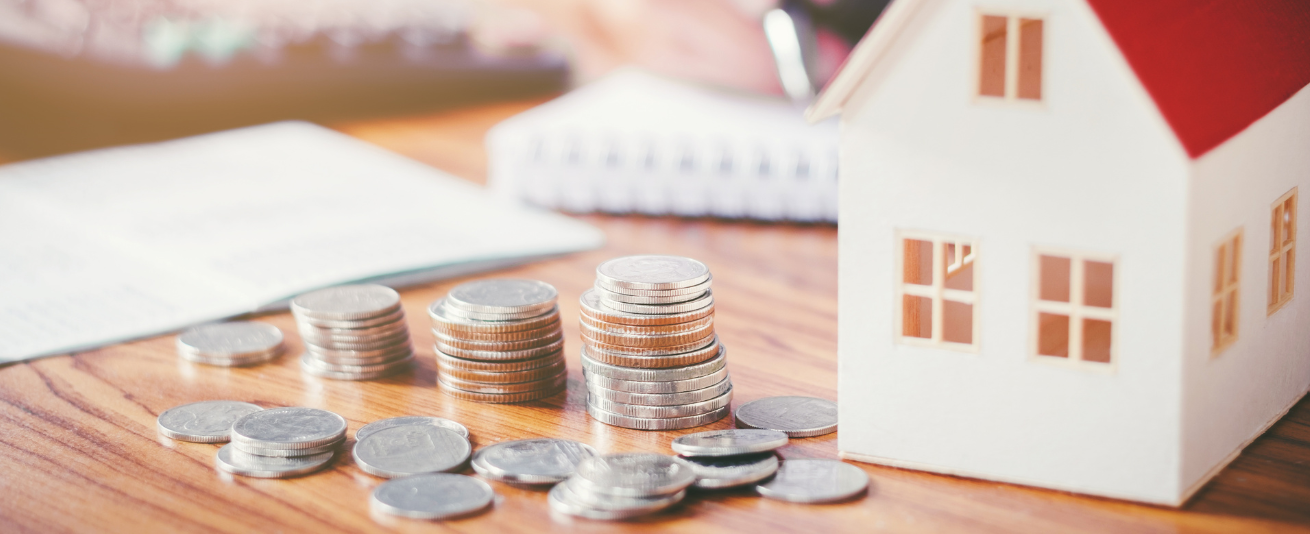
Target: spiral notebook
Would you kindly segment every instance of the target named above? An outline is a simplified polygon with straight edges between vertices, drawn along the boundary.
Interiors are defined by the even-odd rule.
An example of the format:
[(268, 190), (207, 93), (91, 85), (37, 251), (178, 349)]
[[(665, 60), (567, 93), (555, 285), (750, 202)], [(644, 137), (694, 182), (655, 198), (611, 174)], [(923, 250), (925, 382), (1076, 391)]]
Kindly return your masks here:
[(574, 212), (600, 212), (758, 219), (776, 221), (837, 222), (837, 125), (834, 120), (810, 126), (803, 118), (803, 110), (781, 99), (733, 93), (671, 80), (631, 69), (623, 70), (500, 123), (488, 133), (489, 181), (494, 190), (538, 205)]

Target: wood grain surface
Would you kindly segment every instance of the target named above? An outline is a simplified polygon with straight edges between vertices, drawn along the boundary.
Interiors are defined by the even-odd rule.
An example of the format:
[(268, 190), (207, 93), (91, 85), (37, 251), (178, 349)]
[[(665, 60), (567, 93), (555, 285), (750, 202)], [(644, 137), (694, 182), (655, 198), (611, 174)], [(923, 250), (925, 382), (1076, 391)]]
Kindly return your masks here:
[[(366, 497), (383, 480), (361, 472), (344, 452), (324, 472), (288, 481), (224, 476), (213, 468), (216, 446), (175, 442), (156, 435), (155, 417), (174, 405), (206, 399), (236, 399), (268, 406), (311, 406), (335, 411), (350, 421), (350, 433), (371, 420), (400, 415), (438, 415), (469, 426), (475, 448), (511, 438), (562, 437), (588, 442), (603, 452), (644, 451), (670, 453), (669, 442), (687, 432), (730, 427), (730, 419), (690, 431), (644, 432), (606, 426), (586, 416), (579, 361), (578, 295), (592, 284), (595, 266), (604, 259), (632, 253), (672, 253), (706, 261), (715, 274), (716, 328), (728, 349), (736, 405), (766, 396), (797, 394), (836, 399), (836, 228), (825, 226), (791, 226), (663, 218), (583, 216), (606, 231), (609, 241), (603, 249), (484, 275), (536, 278), (559, 288), (570, 377), (567, 392), (547, 400), (516, 405), (490, 405), (456, 400), (441, 393), (436, 386), (426, 305), (466, 278), (402, 290), (410, 330), (422, 361), (413, 374), (369, 382), (326, 381), (301, 374), (296, 361), (300, 345), (291, 316), (284, 313), (259, 317), (287, 333), (289, 353), (277, 362), (243, 370), (182, 363), (174, 352), (172, 335), (0, 368), (0, 532), (169, 531), (278, 532), (602, 532), (625, 531), (722, 532), (956, 531), (1037, 532), (1287, 532), (1310, 524), (1310, 403), (1303, 401), (1181, 510), (861, 464), (873, 481), (868, 496), (852, 502), (829, 505), (799, 505), (766, 500), (746, 491), (695, 494), (672, 510), (638, 521), (609, 524), (550, 515), (544, 491), (491, 483), (498, 494), (492, 510), (448, 523), (371, 518)], [(489, 125), (532, 104), (515, 102), (433, 116), (343, 125), (339, 129), (480, 182), (486, 169), (480, 139)], [(836, 434), (793, 441), (780, 452), (784, 458), (836, 457)]]

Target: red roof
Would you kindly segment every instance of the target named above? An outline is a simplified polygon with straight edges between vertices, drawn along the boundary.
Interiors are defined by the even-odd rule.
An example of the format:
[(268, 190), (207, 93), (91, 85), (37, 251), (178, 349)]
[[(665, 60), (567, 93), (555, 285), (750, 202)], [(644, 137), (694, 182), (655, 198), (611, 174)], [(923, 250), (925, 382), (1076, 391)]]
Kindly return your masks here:
[(1245, 129), (1310, 83), (1310, 0), (1087, 0), (1191, 157), (1197, 158)]

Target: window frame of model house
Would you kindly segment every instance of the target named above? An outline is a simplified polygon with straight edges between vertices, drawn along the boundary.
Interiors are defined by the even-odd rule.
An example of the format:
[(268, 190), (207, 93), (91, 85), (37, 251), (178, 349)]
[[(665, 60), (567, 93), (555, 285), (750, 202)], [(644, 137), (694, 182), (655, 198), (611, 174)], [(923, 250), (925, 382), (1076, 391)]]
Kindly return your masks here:
[[(1117, 255), (1049, 247), (1034, 247), (1031, 254), (1030, 319), (1030, 359), (1046, 364), (1073, 367), (1084, 371), (1114, 373), (1117, 368), (1119, 359), (1118, 352), (1121, 325), (1118, 316), (1120, 302), (1119, 289), (1121, 276), (1119, 259)], [(1067, 301), (1042, 299), (1043, 256), (1069, 260)], [(1088, 262), (1110, 265), (1111, 270), (1108, 307), (1087, 304), (1086, 269)], [(1042, 314), (1067, 317), (1068, 331), (1065, 341), (1066, 356), (1042, 354)], [(1107, 350), (1108, 362), (1089, 361), (1084, 358), (1084, 336), (1087, 330), (1085, 320), (1109, 322), (1109, 340)]]
[(1298, 188), (1294, 187), (1271, 204), (1270, 240), (1268, 278), (1266, 287), (1268, 299), (1267, 315), (1271, 315), (1278, 311), (1293, 298), (1295, 286), (1295, 255), (1297, 231), (1297, 218)]
[[(1000, 102), (1039, 105), (1045, 101), (1047, 91), (1045, 74), (1048, 50), (1049, 15), (1038, 13), (1022, 13), (982, 10), (975, 12), (977, 33), (974, 42), (972, 92), (977, 102)], [(996, 19), (1004, 19), (1001, 48), (990, 47), (988, 36), (1000, 30), (994, 26)], [(1031, 42), (1032, 34), (1024, 34), (1033, 28), (1032, 23), (1037, 23), (1036, 34), (1039, 42), (1034, 46)], [(988, 74), (994, 71), (999, 59), (1000, 77)], [(1003, 52), (1003, 57), (996, 53)]]
[(1214, 248), (1215, 253), (1214, 272), (1211, 289), (1212, 293), (1211, 310), (1212, 356), (1216, 356), (1234, 343), (1238, 338), (1240, 330), (1240, 308), (1243, 238), (1243, 232), (1240, 228), (1227, 234)]
[[(930, 347), (977, 353), (980, 346), (980, 297), (978, 257), (978, 239), (956, 235), (903, 231), (895, 233), (896, 269), (894, 312), (894, 333), (896, 342), (900, 344)], [(910, 241), (931, 243), (930, 284), (907, 282), (909, 264), (906, 253)], [(923, 337), (906, 334), (907, 296), (928, 299), (931, 304), (930, 336)], [(969, 305), (969, 343), (946, 340), (946, 303)], [(968, 289), (950, 288), (951, 278), (965, 273), (968, 268)], [(954, 260), (948, 263), (947, 253), (952, 247)], [(962, 283), (966, 279), (958, 278), (955, 285)], [(959, 254), (968, 246), (968, 254)]]

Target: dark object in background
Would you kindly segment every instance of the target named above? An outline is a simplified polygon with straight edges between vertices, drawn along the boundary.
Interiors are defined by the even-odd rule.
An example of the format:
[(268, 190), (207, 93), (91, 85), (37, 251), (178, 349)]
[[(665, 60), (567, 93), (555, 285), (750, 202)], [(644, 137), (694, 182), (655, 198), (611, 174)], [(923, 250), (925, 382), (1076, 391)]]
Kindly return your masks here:
[[(0, 156), (26, 158), (113, 145), (152, 141), (286, 119), (300, 119), (323, 122), (438, 109), (458, 104), (560, 92), (567, 86), (567, 62), (562, 55), (546, 51), (524, 51), (490, 56), (469, 44), (462, 27), (443, 20), (445, 35), (414, 39), (416, 23), (397, 16), (386, 22), (402, 26), (382, 31), (361, 17), (331, 26), (299, 28), (301, 34), (269, 46), (265, 37), (280, 29), (261, 26), (269, 18), (227, 25), (230, 48), (215, 56), (188, 47), (186, 28), (202, 28), (217, 18), (205, 13), (165, 11), (165, 15), (142, 15), (125, 24), (90, 10), (85, 24), (70, 32), (46, 20), (45, 11), (25, 13), (34, 27), (52, 28), (38, 39), (0, 34)], [(69, 41), (76, 47), (72, 54), (59, 46)]]

